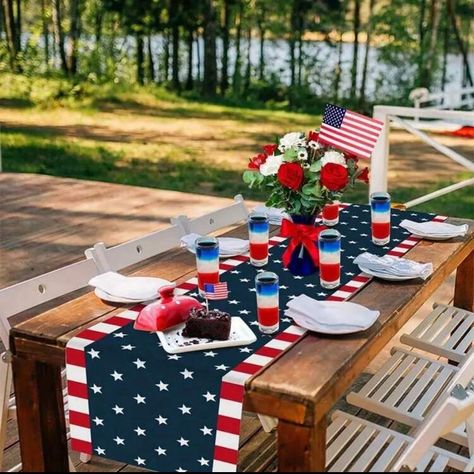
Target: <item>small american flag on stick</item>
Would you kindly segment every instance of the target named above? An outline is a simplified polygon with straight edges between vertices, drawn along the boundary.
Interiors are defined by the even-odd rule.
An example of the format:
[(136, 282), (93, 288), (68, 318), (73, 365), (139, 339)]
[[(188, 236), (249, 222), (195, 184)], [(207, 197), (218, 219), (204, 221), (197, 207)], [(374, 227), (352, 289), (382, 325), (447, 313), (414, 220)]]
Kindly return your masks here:
[(338, 106), (327, 104), (325, 110), (323, 121), (320, 130), (318, 141), (363, 158), (370, 158), (384, 125), (381, 121), (367, 117)]
[(205, 298), (209, 300), (220, 300), (228, 298), (228, 286), (226, 281), (221, 283), (209, 284), (205, 284), (204, 287), (205, 294)]

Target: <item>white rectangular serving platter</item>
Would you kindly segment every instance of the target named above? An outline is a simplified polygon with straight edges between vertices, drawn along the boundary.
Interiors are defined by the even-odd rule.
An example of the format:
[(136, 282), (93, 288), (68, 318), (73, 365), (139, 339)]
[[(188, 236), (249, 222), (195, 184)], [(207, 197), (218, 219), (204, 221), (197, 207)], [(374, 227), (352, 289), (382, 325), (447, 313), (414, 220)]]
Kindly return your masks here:
[(257, 339), (255, 335), (248, 325), (239, 317), (232, 317), (231, 326), (231, 331), (229, 339), (225, 341), (209, 340), (210, 339), (187, 338), (182, 336), (182, 332), (185, 326), (184, 323), (174, 327), (165, 332), (156, 332), (159, 338), (163, 348), (168, 354), (176, 354), (197, 351), (203, 351), (207, 350), (248, 345), (254, 343)]

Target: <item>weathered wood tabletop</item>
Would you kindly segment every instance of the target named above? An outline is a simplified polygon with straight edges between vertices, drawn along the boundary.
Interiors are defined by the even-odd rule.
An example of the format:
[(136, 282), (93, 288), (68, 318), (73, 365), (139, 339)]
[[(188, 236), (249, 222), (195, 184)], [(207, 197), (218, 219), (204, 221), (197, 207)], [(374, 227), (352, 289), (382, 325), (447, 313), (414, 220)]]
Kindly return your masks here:
[[(278, 462), (280, 471), (323, 471), (325, 467), (325, 443), (328, 412), (355, 379), (426, 300), (453, 271), (457, 270), (454, 304), (471, 311), (474, 306), (474, 221), (450, 219), (451, 224), (469, 223), (470, 227), (467, 236), (443, 242), (422, 241), (406, 255), (413, 260), (433, 263), (434, 273), (427, 281), (397, 283), (371, 282), (354, 297), (353, 301), (382, 311), (378, 323), (368, 331), (356, 335), (334, 338), (309, 334), (247, 382), (245, 405), (246, 410), (276, 417), (280, 420), (278, 430)], [(122, 311), (124, 307), (111, 306), (100, 301), (92, 292), (37, 316), (12, 328), (11, 345), (22, 458), (24, 471), (68, 471), (67, 442), (61, 371), (64, 366), (65, 346), (72, 337), (86, 327)], [(131, 273), (139, 275), (155, 275), (178, 283), (187, 280), (196, 273), (194, 255), (180, 249), (176, 249), (142, 264), (139, 268), (131, 269)], [(247, 228), (243, 226), (232, 231), (229, 235), (244, 236)]]

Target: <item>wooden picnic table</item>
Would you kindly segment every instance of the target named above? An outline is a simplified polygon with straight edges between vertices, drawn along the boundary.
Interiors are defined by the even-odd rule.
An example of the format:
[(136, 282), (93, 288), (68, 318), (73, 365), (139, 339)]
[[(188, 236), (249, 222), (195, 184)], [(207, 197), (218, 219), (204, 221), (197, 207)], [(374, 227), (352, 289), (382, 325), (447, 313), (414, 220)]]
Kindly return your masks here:
[[(409, 258), (422, 262), (432, 261), (435, 273), (427, 280), (398, 283), (372, 281), (351, 300), (381, 311), (381, 315), (376, 325), (366, 332), (346, 337), (325, 337), (309, 334), (249, 380), (246, 386), (245, 410), (278, 418), (278, 462), (280, 471), (323, 471), (325, 467), (325, 444), (328, 413), (353, 382), (408, 320), (453, 271), (457, 270), (454, 305), (470, 310), (474, 308), (474, 220), (448, 219), (453, 224), (469, 223), (470, 228), (467, 236), (443, 242), (422, 241), (407, 254)], [(11, 333), (11, 345), (23, 471), (68, 471), (67, 433), (63, 399), (63, 384), (61, 372), (65, 364), (65, 346), (72, 337), (85, 328), (122, 311), (124, 307), (111, 306), (99, 300), (92, 292), (37, 316), (14, 327)], [(189, 279), (196, 272), (194, 256), (180, 248), (152, 259), (131, 270), (132, 274), (156, 276), (179, 282)], [(248, 232), (245, 225), (232, 230), (229, 235), (242, 237)]]

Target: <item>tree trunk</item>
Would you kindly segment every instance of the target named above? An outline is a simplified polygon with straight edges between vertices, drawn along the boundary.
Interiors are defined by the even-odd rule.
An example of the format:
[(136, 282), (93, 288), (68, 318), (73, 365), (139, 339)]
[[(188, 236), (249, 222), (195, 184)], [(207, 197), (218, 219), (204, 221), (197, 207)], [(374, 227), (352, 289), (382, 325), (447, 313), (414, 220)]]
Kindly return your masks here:
[(296, 33), (298, 25), (299, 1), (293, 0), (292, 10), (291, 14), (290, 25), (289, 45), (290, 53), (290, 80), (292, 89), (296, 84)]
[(198, 82), (202, 82), (202, 65), (201, 50), (200, 37), (198, 32), (196, 35), (196, 45), (197, 65), (197, 76)]
[(70, 38), (69, 59), (68, 63), (69, 71), (71, 75), (75, 75), (77, 73), (78, 63), (78, 45), (81, 31), (81, 0), (71, 0), (70, 9)]
[(234, 68), (233, 79), (233, 87), (234, 93), (238, 94), (240, 93), (241, 79), (241, 41), (242, 31), (243, 9), (243, 2), (244, 1), (240, 0), (239, 5), (239, 10), (237, 22), (236, 35), (235, 43), (236, 55)]
[(454, 0), (447, 0), (448, 15), (451, 21), (451, 25), (455, 36), (456, 41), (463, 59), (463, 63), (465, 68), (466, 79), (470, 86), (474, 86), (473, 77), (470, 68), (467, 49), (465, 45), (461, 36), (455, 12), (454, 4)]
[(50, 56), (49, 45), (49, 29), (47, 17), (46, 12), (46, 3), (45, 5), (46, 0), (41, 0), (41, 10), (42, 26), (42, 30), (44, 45), (44, 50), (45, 68), (47, 72), (49, 68), (49, 60)]
[(370, 0), (369, 5), (369, 15), (367, 23), (367, 37), (365, 53), (364, 58), (361, 83), (359, 97), (359, 103), (361, 108), (365, 107), (366, 95), (366, 87), (368, 67), (369, 55), (371, 43), (371, 38), (373, 23), (372, 25), (372, 20), (375, 4), (375, 0)]
[(22, 17), (21, 0), (16, 0), (16, 35), (15, 33), (16, 48), (18, 52), (21, 52), (22, 48), (21, 42), (22, 30)]
[(101, 5), (100, 1), (96, 7), (96, 9), (94, 17), (94, 31), (95, 35), (96, 49), (99, 47), (102, 37), (104, 10), (102, 4)]
[(151, 32), (148, 32), (147, 39), (147, 58), (148, 74), (148, 78), (150, 82), (154, 83), (156, 79), (155, 69), (154, 58), (153, 60), (152, 41), (152, 36)]
[(217, 84), (216, 44), (216, 15), (214, 7), (213, 0), (205, 0), (204, 32), (204, 66), (203, 93), (207, 96), (214, 96), (216, 92)]
[(137, 32), (136, 35), (136, 72), (137, 80), (138, 84), (143, 85), (144, 83), (144, 41), (143, 36), (141, 32)]
[(250, 26), (249, 25), (247, 32), (247, 60), (245, 77), (244, 86), (244, 91), (245, 95), (246, 95), (250, 88), (251, 80), (251, 67), (252, 69), (251, 60), (251, 53), (252, 35), (252, 31)]
[(187, 78), (185, 86), (186, 90), (193, 90), (193, 59), (194, 37), (194, 31), (190, 28), (188, 32), (188, 61)]
[(53, 10), (52, 14), (54, 34), (57, 51), (59, 55), (60, 59), (61, 68), (64, 73), (68, 75), (68, 66), (66, 53), (65, 48), (64, 33), (62, 25), (62, 21), (61, 0), (52, 0)]
[(14, 71), (18, 71), (18, 55), (19, 51), (17, 48), (17, 41), (16, 24), (14, 14), (13, 4), (13, 0), (2, 0), (3, 12), (7, 45), (9, 56), (10, 68)]
[(169, 79), (169, 71), (170, 49), (170, 36), (169, 29), (165, 29), (167, 30), (164, 33), (164, 45), (163, 66), (163, 76), (162, 80), (167, 83)]
[(304, 44), (303, 37), (303, 32), (301, 29), (298, 33), (298, 86), (300, 87), (302, 86), (302, 82), (304, 57), (303, 44)]
[(223, 20), (222, 33), (223, 48), (222, 57), (222, 63), (221, 82), (220, 86), (221, 94), (225, 95), (229, 85), (228, 70), (228, 54), (230, 42), (230, 29), (231, 17), (230, 0), (224, 0), (224, 8), (223, 12), (224, 16)]
[(259, 55), (259, 77), (260, 81), (264, 81), (265, 77), (265, 39), (266, 29), (262, 27), (259, 28), (260, 33)]
[(354, 37), (353, 50), (353, 54), (351, 74), (351, 98), (354, 99), (356, 98), (357, 88), (358, 61), (359, 43), (360, 24), (361, 20), (360, 12), (361, 8), (361, 0), (354, 0), (354, 6), (353, 29)]
[(176, 91), (180, 91), (180, 85), (179, 72), (180, 68), (179, 59), (180, 35), (179, 20), (180, 10), (179, 12), (180, 6), (178, 0), (173, 0), (170, 2), (169, 13), (171, 24), (172, 46), (172, 83), (173, 87)]
[(261, 4), (260, 11), (258, 17), (257, 24), (259, 32), (259, 39), (260, 37), (259, 46), (259, 80), (264, 82), (265, 74), (265, 46), (266, 24), (265, 22), (267, 13), (264, 4)]
[(443, 41), (443, 64), (442, 71), (441, 88), (444, 93), (447, 80), (447, 67), (449, 47), (449, 21), (445, 20), (444, 28)]
[(338, 47), (337, 45), (338, 55), (337, 64), (336, 66), (334, 84), (334, 98), (337, 103), (338, 99), (339, 101), (340, 87), (342, 72), (342, 46), (343, 48), (342, 31), (339, 34)]
[(430, 34), (427, 55), (423, 77), (424, 79), (424, 87), (430, 88), (432, 84), (433, 73), (436, 66), (436, 62), (437, 56), (436, 51), (440, 17), (440, 0), (431, 0), (430, 19)]

